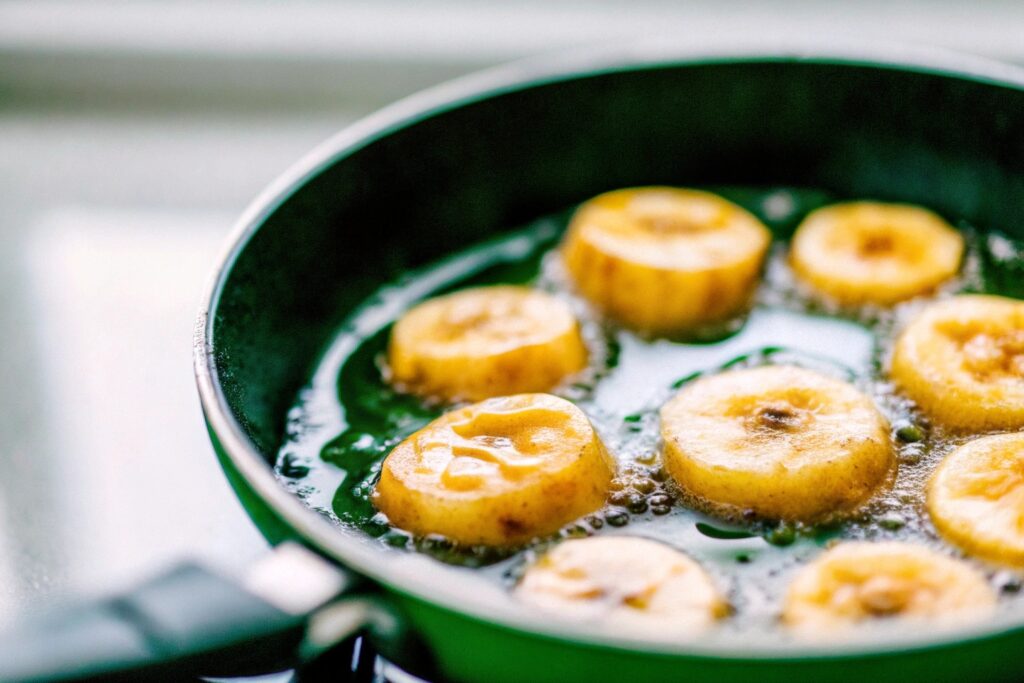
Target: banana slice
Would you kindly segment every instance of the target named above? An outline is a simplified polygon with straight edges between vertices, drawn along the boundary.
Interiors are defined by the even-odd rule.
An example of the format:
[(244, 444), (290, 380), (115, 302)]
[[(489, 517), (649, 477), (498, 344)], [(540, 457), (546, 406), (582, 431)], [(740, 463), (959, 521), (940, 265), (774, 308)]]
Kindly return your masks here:
[(964, 249), (964, 241), (960, 233), (932, 212), (915, 206), (864, 202), (851, 202), (822, 208), (809, 214), (796, 231), (791, 243), (790, 260), (796, 274), (821, 294), (843, 305), (877, 304), (888, 305), (928, 292), (957, 273)]
[(584, 413), (567, 400), (545, 394), (524, 394), (490, 399), (443, 415), (399, 444), (386, 458), (372, 500), (394, 525), (419, 535), (440, 534), (463, 544), (514, 545), (553, 532), (568, 522), (603, 506), (615, 465)]
[(915, 619), (958, 624), (987, 616), (995, 607), (995, 594), (982, 575), (964, 562), (952, 559), (921, 546), (898, 542), (869, 543), (851, 542), (838, 545), (801, 570), (788, 588), (781, 619), (788, 626), (811, 637), (828, 637), (833, 631), (886, 618)]
[(545, 554), (526, 572), (515, 591), (520, 599), (551, 614), (578, 621), (606, 623), (619, 630), (638, 635), (681, 636), (703, 631), (729, 612), (728, 605), (706, 572), (695, 562), (682, 553), (655, 541), (625, 536), (604, 536), (563, 542)]
[(767, 228), (750, 213), (714, 194), (693, 190), (662, 187), (617, 190), (599, 196), (583, 204), (572, 218), (562, 250), (565, 265), (580, 292), (608, 315), (636, 329), (661, 334), (673, 334), (729, 318), (744, 308), (753, 293), (771, 236)]
[(809, 370), (788, 366), (770, 366), (732, 371), (692, 382), (661, 409), (665, 469), (685, 491), (732, 514), (745, 509), (768, 518), (811, 521), (857, 506), (888, 480), (895, 463), (886, 421), (869, 398), (850, 385)]
[(389, 347), (389, 365), (392, 381), (404, 389), (420, 395), (448, 400), (476, 400), (510, 394), (550, 390), (567, 376), (582, 369), (587, 362), (587, 354), (576, 319), (565, 303), (543, 292), (516, 286), (493, 286), (465, 290), (426, 301), (406, 313), (393, 327)]
[(930, 480), (927, 491), (927, 505), (930, 516), (942, 536), (968, 553), (1001, 564), (1024, 567), (1024, 434), (1018, 433), (986, 437), (974, 440), (959, 448), (942, 461)]
[(962, 295), (931, 305), (902, 332), (895, 345), (891, 363), (891, 378), (934, 420), (954, 430), (971, 430), (1010, 429), (1024, 427), (1024, 302), (995, 296), (977, 295)]

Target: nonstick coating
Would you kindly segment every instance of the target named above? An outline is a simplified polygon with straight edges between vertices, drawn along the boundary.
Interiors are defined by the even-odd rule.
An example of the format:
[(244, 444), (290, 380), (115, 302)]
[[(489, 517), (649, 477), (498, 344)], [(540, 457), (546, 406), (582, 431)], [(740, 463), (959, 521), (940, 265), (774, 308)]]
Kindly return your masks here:
[(195, 334), (196, 371), (203, 407), (218, 456), (244, 505), (270, 541), (296, 538), (382, 585), (432, 650), (443, 675), (462, 680), (599, 680), (643, 676), (652, 680), (814, 680), (826, 675), (835, 680), (1011, 679), (1021, 670), (1010, 653), (1024, 645), (1024, 614), (1008, 615), (968, 632), (941, 635), (915, 634), (884, 642), (836, 643), (814, 648), (770, 641), (665, 645), (632, 642), (585, 626), (569, 629), (512, 608), (476, 586), (470, 573), (454, 582), (450, 570), (422, 557), (393, 552), (332, 525), (279, 486), (270, 465), (283, 437), (287, 410), (346, 313), (386, 281), (472, 243), (613, 188), (650, 184), (811, 186), (842, 196), (917, 203), (971, 221), (974, 226), (1024, 237), (1018, 216), (1024, 204), (1024, 75), (1009, 67), (946, 54), (882, 50), (738, 50), (697, 53), (656, 46), (579, 54), (502, 68), (415, 96), (359, 123), (318, 148), (256, 201), (243, 218), (211, 286)]

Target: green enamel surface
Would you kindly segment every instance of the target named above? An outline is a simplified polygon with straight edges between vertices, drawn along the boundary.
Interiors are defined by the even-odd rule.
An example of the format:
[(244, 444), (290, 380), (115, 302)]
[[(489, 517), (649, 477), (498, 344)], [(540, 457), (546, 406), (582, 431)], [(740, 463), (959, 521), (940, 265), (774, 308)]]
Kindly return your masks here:
[(733, 657), (723, 658), (663, 655), (599, 647), (525, 635), (514, 631), (498, 630), (419, 601), (403, 599), (401, 605), (417, 628), (425, 636), (445, 675), (455, 682), (486, 681), (497, 683), (587, 681), (703, 681), (718, 683), (819, 683), (824, 680), (880, 683), (990, 681), (1019, 680), (1019, 664), (1008, 659), (1021, 641), (1020, 634), (1007, 634), (981, 641), (935, 649), (837, 659), (792, 659), (762, 660), (744, 659), (743, 647), (738, 647)]

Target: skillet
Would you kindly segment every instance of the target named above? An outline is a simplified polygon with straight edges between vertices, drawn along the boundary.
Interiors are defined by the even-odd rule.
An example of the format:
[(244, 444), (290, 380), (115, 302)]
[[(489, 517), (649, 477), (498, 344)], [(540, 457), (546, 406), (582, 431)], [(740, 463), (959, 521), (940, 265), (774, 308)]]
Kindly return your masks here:
[[(108, 676), (148, 665), (153, 676), (190, 671), (233, 673), (271, 669), (360, 633), (368, 633), (385, 653), (418, 670), (457, 681), (596, 681), (638, 678), (656, 681), (787, 681), (1014, 680), (1024, 669), (1012, 655), (1024, 642), (1024, 613), (1008, 613), (957, 632), (887, 634), (884, 640), (802, 645), (766, 637), (655, 644), (587, 625), (556, 624), (509, 603), (494, 585), (420, 555), (391, 550), (360, 534), (343, 530), (311, 510), (281, 485), (271, 468), (287, 426), (287, 411), (349, 312), (393, 277), (609, 189), (643, 185), (719, 185), (815, 187), (843, 196), (915, 203), (969, 220), (977, 229), (1024, 237), (1018, 214), (1024, 202), (1024, 74), (1011, 67), (946, 53), (889, 49), (751, 48), (702, 52), (648, 44), (637, 48), (592, 51), (501, 68), (414, 96), (360, 122), (317, 148), (257, 199), (242, 218), (207, 292), (195, 330), (194, 357), (198, 388), (211, 440), (231, 485), (254, 522), (278, 550), (243, 590), (194, 566), (179, 568), (103, 605), (116, 605), (113, 631), (145, 625), (138, 651), (124, 650), (94, 627), (90, 657), (42, 667), (33, 660), (32, 632), (0, 646), (0, 654), (22, 653), (13, 677)], [(82, 629), (66, 629), (80, 656)]]

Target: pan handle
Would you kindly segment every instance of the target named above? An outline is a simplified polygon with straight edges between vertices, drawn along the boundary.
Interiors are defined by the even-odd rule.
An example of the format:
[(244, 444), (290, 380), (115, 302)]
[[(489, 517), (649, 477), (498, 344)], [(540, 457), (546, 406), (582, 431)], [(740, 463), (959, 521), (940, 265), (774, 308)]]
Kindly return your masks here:
[(378, 595), (354, 593), (358, 583), (354, 575), (295, 544), (283, 544), (254, 566), (242, 582), (233, 581), (195, 563), (183, 563), (123, 593), (65, 608), (44, 616), (0, 637), (0, 681), (57, 681), (180, 680), (189, 676), (245, 676), (288, 669), (346, 640), (368, 632), (390, 640), (399, 630), (399, 621)]

